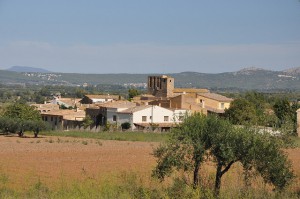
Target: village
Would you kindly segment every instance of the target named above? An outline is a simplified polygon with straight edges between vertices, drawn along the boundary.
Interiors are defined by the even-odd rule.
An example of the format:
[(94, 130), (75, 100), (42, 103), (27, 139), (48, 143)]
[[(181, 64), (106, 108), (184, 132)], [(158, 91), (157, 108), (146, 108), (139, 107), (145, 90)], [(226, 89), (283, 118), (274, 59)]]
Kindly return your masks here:
[[(78, 130), (83, 129), (82, 122), (88, 117), (92, 120), (88, 128), (83, 128), (86, 130), (97, 132), (109, 127), (116, 129), (120, 129), (125, 126), (130, 130), (149, 131), (168, 131), (170, 128), (183, 121), (184, 117), (195, 112), (200, 112), (205, 115), (210, 114), (222, 115), (225, 109), (229, 107), (233, 99), (211, 92), (207, 89), (185, 88), (174, 88), (175, 78), (163, 75), (161, 76), (148, 76), (147, 94), (136, 96), (129, 101), (118, 95), (85, 95), (82, 99), (70, 98), (63, 98), (59, 95), (53, 96), (53, 100), (40, 104), (32, 104), (36, 109), (40, 111), (43, 121), (48, 122), (51, 126), (53, 130)], [(59, 107), (73, 107), (70, 109), (62, 109)]]

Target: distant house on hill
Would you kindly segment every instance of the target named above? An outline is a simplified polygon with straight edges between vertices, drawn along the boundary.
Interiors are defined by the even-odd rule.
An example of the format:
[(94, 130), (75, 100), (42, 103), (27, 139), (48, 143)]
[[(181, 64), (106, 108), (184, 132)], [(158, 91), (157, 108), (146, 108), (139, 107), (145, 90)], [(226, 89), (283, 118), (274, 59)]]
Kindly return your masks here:
[(113, 101), (121, 100), (123, 98), (119, 95), (112, 95), (106, 94), (108, 95), (85, 95), (81, 101), (79, 101), (83, 104), (89, 104), (102, 103), (106, 102)]

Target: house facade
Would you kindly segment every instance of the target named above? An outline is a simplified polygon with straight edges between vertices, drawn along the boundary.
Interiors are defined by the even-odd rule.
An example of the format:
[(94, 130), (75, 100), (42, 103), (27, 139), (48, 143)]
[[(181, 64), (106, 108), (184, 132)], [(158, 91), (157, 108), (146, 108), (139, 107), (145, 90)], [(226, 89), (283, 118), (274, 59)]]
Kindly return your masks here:
[(215, 113), (219, 113), (220, 114), (224, 113), (225, 109), (227, 109), (230, 107), (230, 103), (234, 100), (233, 99), (214, 93), (198, 93), (197, 96), (197, 102), (202, 105), (203, 108), (207, 109), (207, 112)]
[(112, 102), (102, 103), (104, 104), (99, 104), (93, 107), (90, 107), (86, 108), (86, 115), (90, 116), (93, 121), (92, 128), (100, 126), (103, 126), (107, 124), (107, 118), (112, 116), (109, 114), (123, 110), (134, 107), (137, 105), (128, 101), (110, 101)]
[(42, 120), (46, 122), (51, 126), (53, 130), (67, 130), (71, 129), (80, 128), (81, 125), (85, 117), (85, 111), (75, 110), (64, 110), (60, 109), (62, 110), (53, 110), (46, 112), (41, 112)]
[(142, 106), (138, 106), (131, 108), (123, 110), (118, 110), (120, 111), (109, 109), (107, 111), (107, 121), (118, 126), (128, 121), (131, 125), (131, 129), (134, 130), (138, 129), (141, 130), (149, 128), (154, 126), (162, 130), (167, 130), (171, 127), (176, 125), (176, 123), (182, 122), (185, 116), (189, 112), (186, 110), (178, 110), (180, 109), (173, 110), (153, 105), (146, 105)]

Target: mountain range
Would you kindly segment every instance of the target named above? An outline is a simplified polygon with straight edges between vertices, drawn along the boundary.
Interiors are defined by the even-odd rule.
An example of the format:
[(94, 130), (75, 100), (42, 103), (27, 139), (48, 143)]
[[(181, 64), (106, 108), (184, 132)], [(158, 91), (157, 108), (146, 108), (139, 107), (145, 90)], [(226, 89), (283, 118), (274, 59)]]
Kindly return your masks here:
[(44, 73), (48, 73), (52, 72), (41, 68), (32, 67), (24, 66), (13, 66), (11, 67), (5, 70), (8, 70), (6, 71), (21, 72), (31, 72)]
[[(258, 68), (247, 68), (234, 72), (229, 72), (214, 74), (191, 72), (172, 73), (164, 74), (175, 78), (175, 87), (185, 87), (204, 88), (220, 90), (234, 90), (236, 89), (266, 91), (275, 90), (296, 91), (300, 91), (300, 67), (296, 68), (293, 68), (282, 71), (275, 71)], [(37, 72), (40, 71), (45, 71), (42, 69), (34, 72), (22, 71), (17, 72), (5, 70), (0, 70), (0, 83), (4, 84), (9, 83), (20, 83), (46, 85), (60, 85), (77, 86), (86, 83), (90, 85), (104, 84), (123, 85), (146, 84), (148, 75), (163, 75), (161, 74), (89, 74), (67, 73)]]

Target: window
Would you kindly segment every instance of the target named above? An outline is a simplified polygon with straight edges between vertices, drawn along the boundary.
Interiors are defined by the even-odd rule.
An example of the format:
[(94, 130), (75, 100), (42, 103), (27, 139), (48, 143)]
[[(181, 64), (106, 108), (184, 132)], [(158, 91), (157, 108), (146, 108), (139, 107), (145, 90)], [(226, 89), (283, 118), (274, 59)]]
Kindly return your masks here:
[(185, 120), (184, 119), (184, 116), (179, 116), (178, 120), (181, 121)]
[(142, 121), (145, 122), (147, 121), (147, 116), (142, 116)]
[(152, 120), (152, 116), (150, 116), (149, 119)]
[(169, 121), (169, 116), (164, 116), (164, 121)]
[(220, 103), (220, 108), (223, 109), (224, 109), (224, 103)]
[(51, 121), (53, 121), (53, 117), (51, 115)]
[(117, 116), (115, 115), (113, 115), (113, 121), (117, 121)]

